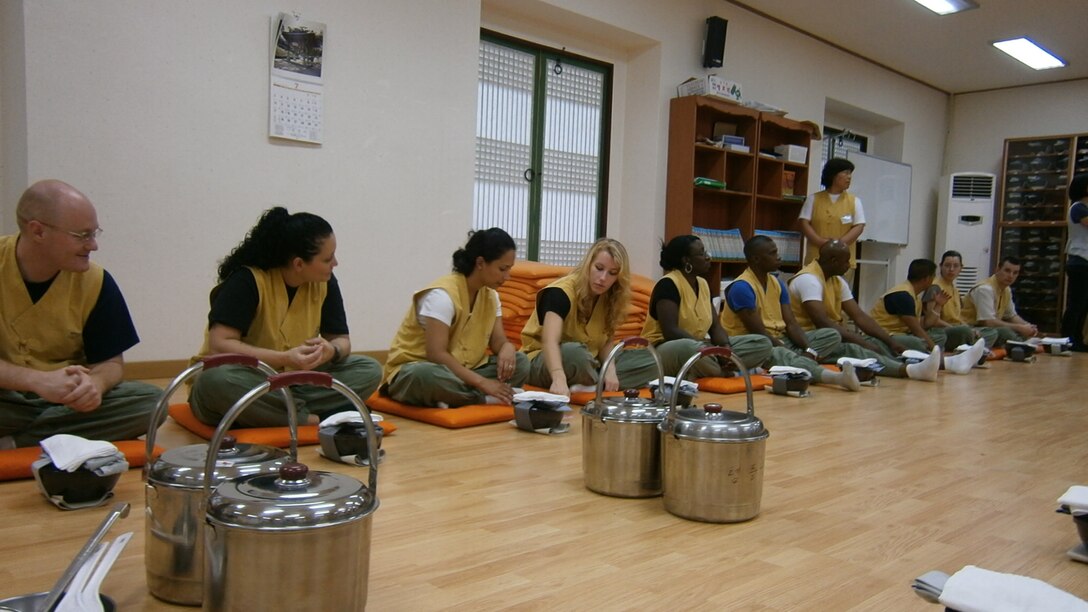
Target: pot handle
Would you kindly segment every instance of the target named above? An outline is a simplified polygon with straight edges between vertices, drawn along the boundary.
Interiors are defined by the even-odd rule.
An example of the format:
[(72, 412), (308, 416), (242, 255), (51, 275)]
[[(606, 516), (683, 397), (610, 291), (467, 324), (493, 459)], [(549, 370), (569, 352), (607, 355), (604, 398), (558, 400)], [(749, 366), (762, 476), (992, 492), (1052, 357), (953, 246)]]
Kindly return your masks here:
[[(230, 427), (239, 414), (259, 398), (274, 390), (282, 390), (288, 409), (289, 423), (292, 430), (292, 460), (297, 461), (297, 410), (293, 395), (287, 387), (297, 385), (308, 385), (321, 386), (334, 389), (346, 397), (362, 415), (368, 439), (369, 468), (369, 487), (377, 499), (378, 446), (376, 430), (368, 408), (360, 397), (348, 386), (326, 373), (311, 371), (292, 371), (273, 374), (263, 383), (251, 390), (238, 400), (224, 416), (212, 437), (209, 448), (218, 448)], [(217, 454), (209, 452), (205, 464), (203, 502), (205, 505), (210, 497), (212, 480)]]
[[(658, 371), (658, 379), (661, 383), (658, 388), (659, 393), (664, 386), (664, 372), (661, 360), (657, 352), (651, 343), (645, 338), (638, 336), (634, 336), (625, 339), (619, 342), (612, 348), (607, 357), (600, 370), (596, 387), (596, 403), (599, 407), (603, 402), (604, 380), (605, 373), (608, 367), (621, 351), (629, 347), (643, 347), (650, 351)], [(604, 421), (604, 411), (601, 411), (601, 420)]]
[[(142, 471), (143, 479), (146, 483), (153, 460), (154, 447), (158, 428), (166, 416), (168, 410), (170, 398), (181, 385), (204, 370), (210, 369), (224, 365), (245, 365), (259, 370), (267, 376), (273, 375), (277, 372), (274, 368), (252, 356), (236, 353), (225, 353), (205, 356), (197, 360), (176, 377), (165, 389), (151, 415), (146, 442), (146, 460)], [(293, 446), (296, 434), (292, 432)]]
[[(730, 347), (709, 346), (701, 349), (692, 355), (681, 368), (676, 377), (678, 381), (682, 380), (690, 368), (701, 359), (708, 356), (721, 356), (728, 357), (737, 367), (745, 381), (747, 401), (747, 413), (749, 417), (754, 417), (754, 399), (750, 377), (747, 369)], [(675, 384), (673, 390), (667, 412), (665, 416), (665, 421), (669, 420), (675, 412), (679, 396), (680, 384)]]

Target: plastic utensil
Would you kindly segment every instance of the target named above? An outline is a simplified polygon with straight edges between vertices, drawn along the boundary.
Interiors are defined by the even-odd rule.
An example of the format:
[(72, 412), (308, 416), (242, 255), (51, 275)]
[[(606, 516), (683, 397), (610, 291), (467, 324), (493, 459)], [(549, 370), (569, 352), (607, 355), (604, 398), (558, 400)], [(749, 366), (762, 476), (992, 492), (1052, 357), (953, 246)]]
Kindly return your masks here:
[(126, 502), (121, 502), (114, 505), (106, 517), (84, 545), (49, 592), (39, 609), (43, 612), (49, 612), (53, 611), (59, 599), (78, 571), (91, 555), (116, 520), (127, 516), (130, 509), (130, 504)]
[(68, 588), (56, 606), (55, 612), (81, 612), (81, 606), (80, 598), (83, 587), (90, 578), (96, 565), (106, 550), (106, 543), (99, 543), (92, 553), (80, 567), (70, 583)]
[(102, 583), (112, 566), (123, 550), (132, 536), (134, 532), (126, 532), (115, 539), (96, 566), (92, 575), (82, 588), (79, 595), (81, 610), (96, 612), (101, 612), (103, 608), (100, 596), (100, 588)]

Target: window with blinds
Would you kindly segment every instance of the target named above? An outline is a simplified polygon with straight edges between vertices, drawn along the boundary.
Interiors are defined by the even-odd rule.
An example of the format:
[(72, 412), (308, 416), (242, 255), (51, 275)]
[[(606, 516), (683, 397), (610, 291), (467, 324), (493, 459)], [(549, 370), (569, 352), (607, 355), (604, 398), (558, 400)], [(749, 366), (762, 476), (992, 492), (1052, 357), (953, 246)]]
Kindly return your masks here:
[(608, 102), (610, 98), (610, 68), (571, 55), (485, 35), (480, 42), (473, 227), (480, 229), (495, 226), (503, 228), (514, 237), (518, 245), (518, 257), (560, 265), (574, 265), (603, 230), (607, 168)]

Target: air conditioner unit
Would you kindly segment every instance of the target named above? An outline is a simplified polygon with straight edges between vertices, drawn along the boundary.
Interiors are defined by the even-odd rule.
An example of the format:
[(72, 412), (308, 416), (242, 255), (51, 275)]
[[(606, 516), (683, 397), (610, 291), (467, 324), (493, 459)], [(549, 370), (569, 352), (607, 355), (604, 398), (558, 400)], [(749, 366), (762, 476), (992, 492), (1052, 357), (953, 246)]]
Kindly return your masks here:
[(956, 281), (956, 287), (963, 293), (989, 274), (995, 203), (996, 175), (987, 173), (973, 172), (962, 172), (942, 177), (939, 193), (935, 260), (940, 263), (939, 259), (944, 252), (951, 250), (959, 251), (963, 257), (963, 269)]

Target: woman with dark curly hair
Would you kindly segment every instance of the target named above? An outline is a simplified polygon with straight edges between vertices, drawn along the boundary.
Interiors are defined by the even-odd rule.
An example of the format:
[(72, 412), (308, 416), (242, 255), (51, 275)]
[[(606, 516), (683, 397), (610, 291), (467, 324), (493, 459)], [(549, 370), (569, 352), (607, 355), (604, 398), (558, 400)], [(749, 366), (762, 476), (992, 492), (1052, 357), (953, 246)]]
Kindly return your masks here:
[(385, 367), (385, 382), (382, 391), (397, 401), (418, 406), (456, 407), (482, 403), (512, 404), (515, 386), (523, 385), (528, 373), (528, 361), (506, 338), (502, 325), (501, 303), (496, 289), (506, 281), (515, 262), (516, 248), (514, 240), (502, 229), (494, 227), (470, 233), (466, 246), (453, 252), (453, 272), (438, 279), (413, 295), (412, 303), (393, 340)]
[[(536, 307), (522, 332), (522, 349), (530, 359), (529, 384), (546, 388), (558, 395), (569, 395), (573, 384), (575, 389), (597, 384), (599, 369), (615, 342), (615, 330), (624, 321), (631, 297), (630, 262), (626, 251), (621, 243), (613, 239), (601, 238), (592, 245), (580, 263), (572, 272), (548, 285), (537, 294)], [(646, 383), (617, 373), (617, 366), (630, 351), (626, 351), (605, 373), (605, 390), (611, 391)]]
[[(350, 355), (351, 343), (341, 292), (332, 270), (338, 263), (335, 256), (336, 239), (331, 226), (319, 216), (304, 212), (292, 214), (280, 206), (267, 210), (243, 240), (220, 264), (218, 283), (210, 293), (211, 306), (202, 354), (239, 353), (254, 357), (279, 370), (316, 370), (328, 373), (366, 399), (379, 387), (382, 367), (370, 357)], [(215, 426), (237, 399), (261, 383), (264, 375), (246, 366), (223, 366), (200, 373), (188, 398), (195, 416), (205, 423)], [(324, 387), (302, 386), (292, 388), (299, 412), (299, 423), (315, 423), (331, 414), (352, 408), (338, 391)], [(236, 423), (240, 427), (286, 426), (286, 409), (280, 394), (266, 394), (240, 415)]]

